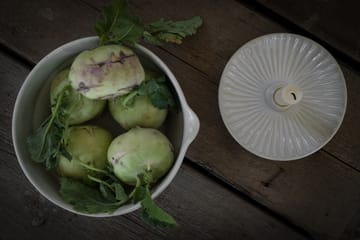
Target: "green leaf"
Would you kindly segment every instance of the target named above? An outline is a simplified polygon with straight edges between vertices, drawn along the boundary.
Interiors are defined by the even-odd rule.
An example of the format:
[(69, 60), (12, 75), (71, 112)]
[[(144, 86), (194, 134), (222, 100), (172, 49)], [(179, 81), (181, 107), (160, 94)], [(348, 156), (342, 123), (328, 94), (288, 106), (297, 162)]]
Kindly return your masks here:
[(185, 37), (195, 34), (197, 29), (202, 25), (202, 18), (198, 16), (182, 21), (174, 21), (161, 19), (158, 21), (148, 24), (144, 26), (139, 17), (132, 15), (128, 12), (128, 4), (126, 0), (114, 0), (111, 6), (104, 6), (101, 12), (101, 18), (96, 21), (95, 30), (100, 40), (99, 45), (112, 44), (120, 44), (125, 43), (130, 45), (136, 43), (142, 38), (148, 43), (156, 45), (160, 45), (164, 42), (168, 42), (181, 44)]
[(116, 200), (114, 196), (114, 192), (106, 185), (102, 183), (100, 183), (99, 186), (99, 190), (102, 196), (107, 200), (112, 201), (110, 202), (115, 202)]
[(141, 201), (142, 210), (141, 212), (141, 216), (143, 220), (155, 226), (170, 227), (178, 226), (174, 218), (159, 207), (156, 204), (152, 199), (151, 196), (148, 185), (147, 185), (145, 198)]
[(63, 199), (68, 203), (73, 205), (75, 210), (80, 212), (87, 213), (101, 213), (105, 212), (110, 213), (114, 212), (123, 202), (121, 202), (114, 200), (109, 200), (109, 198), (105, 198), (100, 191), (88, 186), (81, 182), (67, 178), (60, 178), (60, 193)]
[(149, 97), (151, 101), (154, 106), (160, 109), (167, 109), (172, 108), (176, 105), (175, 104), (174, 100), (170, 91), (166, 85), (163, 84), (158, 86), (155, 91), (151, 92), (151, 94), (149, 94)]
[[(129, 198), (122, 186), (118, 183), (109, 178), (105, 181), (91, 176), (88, 177), (99, 184), (99, 188), (97, 189), (91, 187), (79, 181), (64, 177), (60, 178), (60, 193), (65, 202), (72, 204), (75, 210), (84, 213), (104, 213), (102, 212), (112, 213), (128, 200)], [(177, 224), (173, 217), (157, 206), (151, 198), (149, 187), (150, 186), (148, 182), (151, 181), (151, 172), (141, 175), (142, 181), (139, 176), (136, 186), (131, 196), (134, 203), (141, 202), (142, 211), (141, 215), (144, 220), (150, 224), (156, 226), (176, 226)]]
[(115, 43), (122, 43), (133, 44), (139, 41), (142, 36), (143, 32), (143, 26), (139, 18), (135, 16), (130, 15), (128, 11), (128, 5), (126, 0), (115, 0), (111, 6), (107, 6), (103, 8), (101, 12), (102, 14), (100, 19), (96, 22), (95, 26), (95, 30), (100, 39), (100, 45)]
[(181, 44), (183, 39), (188, 36), (195, 34), (197, 30), (203, 23), (201, 16), (196, 16), (190, 19), (181, 21), (175, 21), (161, 19), (158, 21), (145, 25), (144, 30), (143, 37), (145, 41), (152, 44), (159, 45), (163, 42), (169, 42), (179, 44)]
[(135, 88), (129, 93), (118, 98), (113, 101), (120, 101), (124, 107), (132, 107), (135, 101), (137, 96), (147, 96), (154, 107), (161, 109), (176, 109), (176, 103), (174, 98), (168, 86), (168, 81), (164, 75), (161, 75), (153, 79), (149, 79), (145, 81), (139, 86)]
[[(103, 7), (101, 11), (101, 17), (103, 18), (96, 21), (95, 28), (96, 33), (100, 36), (100, 40), (105, 40), (105, 38), (107, 38), (115, 24), (120, 15), (125, 15), (127, 12), (127, 2), (125, 1), (114, 1), (111, 6), (107, 6)], [(100, 46), (101, 44), (102, 41), (100, 41)]]
[(128, 16), (127, 18), (119, 18), (118, 22), (117, 23), (114, 27), (111, 34), (111, 40), (109, 40), (109, 43), (121, 43), (134, 44), (134, 43), (139, 41), (142, 36), (143, 30), (143, 28), (141, 24), (140, 19), (136, 17), (132, 17)]
[(159, 38), (154, 35), (153, 35), (147, 31), (144, 31), (143, 33), (143, 37), (145, 41), (145, 42), (149, 43), (153, 45), (161, 45), (163, 43)]
[(113, 183), (111, 184), (114, 188), (115, 194), (115, 199), (119, 201), (124, 201), (128, 200), (128, 196), (125, 191), (121, 184), (117, 183)]
[(51, 169), (57, 166), (58, 158), (57, 159), (58, 154), (63, 154), (66, 158), (71, 159), (71, 155), (67, 152), (65, 147), (66, 141), (67, 122), (69, 115), (69, 109), (71, 108), (71, 104), (76, 104), (76, 101), (75, 101), (69, 97), (69, 88), (72, 86), (66, 86), (59, 95), (54, 106), (52, 106), (52, 113), (41, 125), (35, 132), (34, 134), (28, 137), (27, 142), (28, 148), (31, 158), (34, 162), (41, 163), (45, 163), (46, 169)]
[(152, 104), (156, 107), (160, 109), (169, 109), (174, 108), (175, 104), (174, 98), (173, 97), (167, 85), (159, 79), (160, 80), (155, 80), (147, 82), (147, 94)]
[(146, 187), (142, 186), (139, 186), (135, 187), (135, 188), (133, 192), (132, 198), (132, 202), (135, 203), (136, 203), (143, 200), (145, 198), (146, 194)]
[(30, 155), (33, 161), (38, 162), (38, 163), (45, 162), (47, 158), (52, 158), (52, 154), (51, 150), (49, 153), (49, 147), (48, 147), (51, 142), (47, 138), (48, 133), (49, 135), (49, 129), (48, 131), (47, 127), (51, 118), (49, 116), (40, 127), (36, 130), (34, 134), (27, 138), (28, 150), (29, 148)]

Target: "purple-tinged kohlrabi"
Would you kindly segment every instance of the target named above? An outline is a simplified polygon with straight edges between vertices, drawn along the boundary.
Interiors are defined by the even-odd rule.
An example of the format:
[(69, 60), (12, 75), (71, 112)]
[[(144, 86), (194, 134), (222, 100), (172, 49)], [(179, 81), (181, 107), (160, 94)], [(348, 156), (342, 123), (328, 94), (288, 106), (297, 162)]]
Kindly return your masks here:
[(144, 70), (136, 54), (129, 48), (122, 45), (104, 45), (91, 50), (84, 51), (76, 57), (71, 67), (69, 77), (72, 87), (82, 94), (86, 97), (92, 99), (107, 99), (126, 94), (131, 91), (134, 87), (139, 85), (145, 78)]

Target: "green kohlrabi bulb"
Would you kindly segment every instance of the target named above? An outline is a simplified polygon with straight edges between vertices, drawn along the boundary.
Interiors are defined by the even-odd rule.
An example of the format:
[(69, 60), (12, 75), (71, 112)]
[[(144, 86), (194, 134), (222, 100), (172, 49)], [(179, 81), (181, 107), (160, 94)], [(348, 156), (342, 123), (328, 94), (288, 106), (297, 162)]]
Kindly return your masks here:
[(134, 128), (115, 138), (109, 146), (107, 155), (109, 163), (113, 166), (114, 173), (120, 180), (129, 185), (136, 185), (137, 179), (141, 174), (150, 173), (152, 177), (151, 182), (155, 182), (167, 173), (172, 165), (174, 160), (173, 148), (170, 142), (165, 135), (163, 135), (159, 130), (148, 128)]
[(107, 164), (107, 151), (112, 139), (111, 134), (106, 130), (96, 126), (77, 126), (69, 128), (66, 139), (66, 149), (72, 157), (71, 161), (62, 155), (58, 155), (58, 166), (57, 168), (59, 175), (63, 176), (87, 181), (88, 179), (89, 170), (80, 164), (85, 164), (93, 168), (104, 169)]
[(124, 106), (123, 102), (121, 101), (121, 97), (109, 100), (109, 108), (110, 112), (113, 117), (123, 128), (128, 129), (138, 126), (141, 127), (155, 128), (159, 128), (163, 123), (167, 115), (168, 110), (164, 109), (159, 109), (153, 106), (151, 102), (147, 96), (136, 96), (133, 103), (129, 106)]

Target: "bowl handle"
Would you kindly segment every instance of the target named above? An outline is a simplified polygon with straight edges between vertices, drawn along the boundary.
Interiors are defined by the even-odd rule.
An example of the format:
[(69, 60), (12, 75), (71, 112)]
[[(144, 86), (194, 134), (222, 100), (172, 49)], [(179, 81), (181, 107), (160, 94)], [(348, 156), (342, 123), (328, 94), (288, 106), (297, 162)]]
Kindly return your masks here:
[(200, 122), (198, 117), (193, 110), (189, 107), (188, 107), (187, 111), (184, 111), (185, 115), (185, 119), (186, 123), (185, 124), (184, 138), (184, 142), (187, 146), (188, 145), (194, 140), (197, 135), (199, 131), (200, 126)]

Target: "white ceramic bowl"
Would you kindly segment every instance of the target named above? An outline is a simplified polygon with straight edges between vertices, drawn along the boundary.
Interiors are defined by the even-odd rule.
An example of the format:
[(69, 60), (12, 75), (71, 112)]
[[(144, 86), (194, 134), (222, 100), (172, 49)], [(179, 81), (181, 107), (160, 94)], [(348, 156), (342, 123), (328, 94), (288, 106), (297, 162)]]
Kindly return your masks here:
[[(49, 89), (51, 76), (65, 67), (69, 66), (74, 57), (82, 51), (96, 47), (98, 43), (98, 37), (87, 37), (66, 44), (56, 49), (43, 58), (34, 68), (29, 74), (25, 80), (18, 94), (15, 105), (12, 122), (12, 134), (15, 151), (20, 165), (26, 176), (38, 191), (49, 200), (60, 207), (75, 213), (88, 216), (99, 217), (115, 216), (125, 214), (134, 211), (140, 207), (140, 204), (133, 204), (129, 203), (120, 207), (118, 210), (111, 214), (104, 213), (96, 214), (85, 214), (74, 211), (72, 205), (63, 201), (58, 191), (59, 186), (56, 177), (45, 169), (44, 165), (34, 163), (31, 159), (27, 148), (26, 139), (40, 124), (50, 112), (49, 105)], [(190, 108), (187, 103), (182, 90), (174, 75), (163, 61), (153, 53), (144, 47), (137, 44), (134, 49), (148, 64), (152, 64), (164, 72), (170, 80), (176, 92), (180, 105), (180, 111), (176, 113), (174, 112), (168, 115), (167, 123), (163, 130), (174, 146), (176, 159), (172, 168), (162, 180), (153, 188), (152, 197), (155, 198), (167, 187), (174, 178), (181, 165), (187, 149), (198, 133), (200, 124), (197, 116)]]

